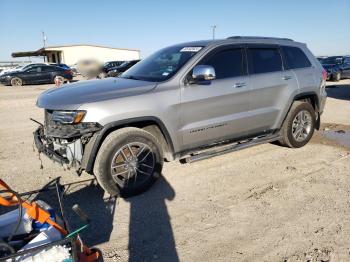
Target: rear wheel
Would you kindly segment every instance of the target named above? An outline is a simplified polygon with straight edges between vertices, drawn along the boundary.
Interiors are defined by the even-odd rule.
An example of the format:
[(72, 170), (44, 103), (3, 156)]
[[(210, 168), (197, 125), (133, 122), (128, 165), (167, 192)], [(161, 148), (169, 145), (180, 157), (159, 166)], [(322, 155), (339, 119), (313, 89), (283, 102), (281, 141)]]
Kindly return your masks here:
[(94, 173), (101, 187), (111, 195), (119, 195), (127, 197), (139, 194), (147, 190), (155, 181), (159, 177), (161, 173), (163, 162), (163, 153), (158, 140), (151, 134), (139, 128), (128, 127), (117, 130), (108, 135), (102, 144), (95, 161)]
[(280, 141), (279, 141), (282, 145), (293, 148), (298, 148), (303, 146), (308, 143), (312, 136), (314, 131), (315, 123), (315, 112), (311, 104), (306, 102), (300, 101), (295, 101), (292, 106), (286, 118), (282, 127), (281, 132), (282, 137)]
[(23, 84), (22, 78), (21, 80), (19, 77), (13, 77), (10, 82), (11, 84), (11, 86), (22, 86)]
[(340, 81), (341, 77), (341, 76), (340, 72), (337, 72), (337, 74), (336, 72), (334, 76), (333, 74), (333, 81), (337, 81), (336, 82)]
[(54, 80), (53, 80), (56, 85), (59, 86), (63, 84), (65, 80), (63, 76), (60, 76), (58, 75), (54, 77)]

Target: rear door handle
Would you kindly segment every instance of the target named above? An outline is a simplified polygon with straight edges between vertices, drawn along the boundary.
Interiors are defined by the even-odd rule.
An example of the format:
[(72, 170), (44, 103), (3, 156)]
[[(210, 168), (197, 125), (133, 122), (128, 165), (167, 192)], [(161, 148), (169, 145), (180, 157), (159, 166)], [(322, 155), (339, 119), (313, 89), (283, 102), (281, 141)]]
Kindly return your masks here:
[(282, 79), (285, 80), (289, 80), (293, 77), (291, 76), (283, 76)]
[(246, 83), (241, 82), (239, 83), (235, 83), (233, 87), (236, 88), (240, 88), (246, 86)]

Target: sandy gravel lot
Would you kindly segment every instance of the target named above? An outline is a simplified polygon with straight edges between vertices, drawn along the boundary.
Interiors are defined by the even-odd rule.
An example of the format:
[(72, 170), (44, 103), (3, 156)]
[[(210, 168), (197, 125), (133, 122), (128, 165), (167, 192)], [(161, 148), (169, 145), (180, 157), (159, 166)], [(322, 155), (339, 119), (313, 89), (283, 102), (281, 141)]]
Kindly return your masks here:
[[(164, 164), (163, 176), (152, 189), (140, 196), (128, 199), (103, 199), (103, 192), (93, 185), (74, 186), (67, 191), (66, 210), (77, 201), (93, 221), (89, 232), (82, 235), (89, 245), (95, 245), (104, 250), (104, 261), (350, 261), (350, 148), (324, 137), (323, 131), (318, 131), (309, 145), (299, 149), (288, 149), (271, 144), (267, 144), (228, 154), (192, 164), (183, 165), (177, 162)], [(73, 171), (66, 171), (42, 155), (43, 169), (40, 169), (40, 161), (33, 147), (32, 133), (37, 126), (28, 118), (43, 119), (43, 111), (35, 107), (36, 97), (51, 85), (39, 85), (14, 88), (0, 86), (0, 177), (20, 192), (41, 187), (60, 175), (64, 183), (90, 178), (87, 174), (77, 178)], [(339, 130), (350, 131), (350, 80), (343, 80), (330, 88), (325, 113), (322, 118), (322, 130), (333, 131)], [(79, 221), (74, 215), (70, 215), (71, 227), (78, 225)]]

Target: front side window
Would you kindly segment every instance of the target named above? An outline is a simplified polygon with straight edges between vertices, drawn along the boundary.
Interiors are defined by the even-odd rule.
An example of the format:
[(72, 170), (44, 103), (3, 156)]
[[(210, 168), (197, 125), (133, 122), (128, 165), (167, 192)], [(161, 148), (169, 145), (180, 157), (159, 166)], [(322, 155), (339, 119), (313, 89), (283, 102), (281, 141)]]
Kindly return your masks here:
[(230, 50), (226, 50), (220, 51), (202, 62), (201, 63), (201, 64), (208, 65), (212, 66), (215, 70), (216, 75), (216, 79), (221, 79), (240, 76), (244, 75), (243, 70), (243, 59), (242, 50), (240, 49), (228, 49)]
[(276, 48), (249, 48), (248, 51), (248, 56), (249, 70), (251, 74), (274, 72), (280, 71), (283, 69), (282, 66), (282, 62), (280, 53), (278, 49)]
[(293, 69), (310, 67), (311, 65), (311, 63), (305, 54), (300, 48), (294, 47), (288, 47), (284, 46), (286, 47), (282, 47), (284, 55), (285, 58), (287, 63), (288, 69)]
[(27, 72), (32, 72), (30, 73), (37, 72), (41, 72), (41, 67), (39, 66), (35, 67), (32, 67), (27, 70)]
[(159, 50), (159, 51), (139, 62), (120, 76), (123, 78), (125, 78), (141, 80), (159, 82), (164, 81), (172, 77), (175, 73), (179, 71), (182, 66), (188, 62), (190, 58), (191, 58), (200, 51), (204, 47), (198, 46), (183, 46), (178, 45)]

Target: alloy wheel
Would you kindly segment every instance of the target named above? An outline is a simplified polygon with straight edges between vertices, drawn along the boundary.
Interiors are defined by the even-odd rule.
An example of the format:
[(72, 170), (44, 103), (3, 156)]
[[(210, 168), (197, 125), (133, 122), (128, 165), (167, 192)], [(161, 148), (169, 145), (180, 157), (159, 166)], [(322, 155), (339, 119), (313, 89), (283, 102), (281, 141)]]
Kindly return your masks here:
[(115, 154), (112, 160), (111, 167), (111, 173), (114, 181), (122, 188), (131, 187), (135, 188), (147, 181), (152, 175), (154, 171), (155, 167), (155, 162), (156, 158), (154, 153), (149, 146), (143, 143), (137, 142), (132, 142), (134, 143), (129, 143), (120, 148)]
[(11, 85), (14, 86), (21, 86), (22, 84), (22, 80), (19, 78), (16, 77), (11, 80)]
[(292, 134), (295, 140), (299, 142), (302, 142), (307, 138), (311, 131), (312, 123), (312, 118), (310, 112), (309, 112), (305, 110), (301, 110), (295, 117), (292, 123)]

